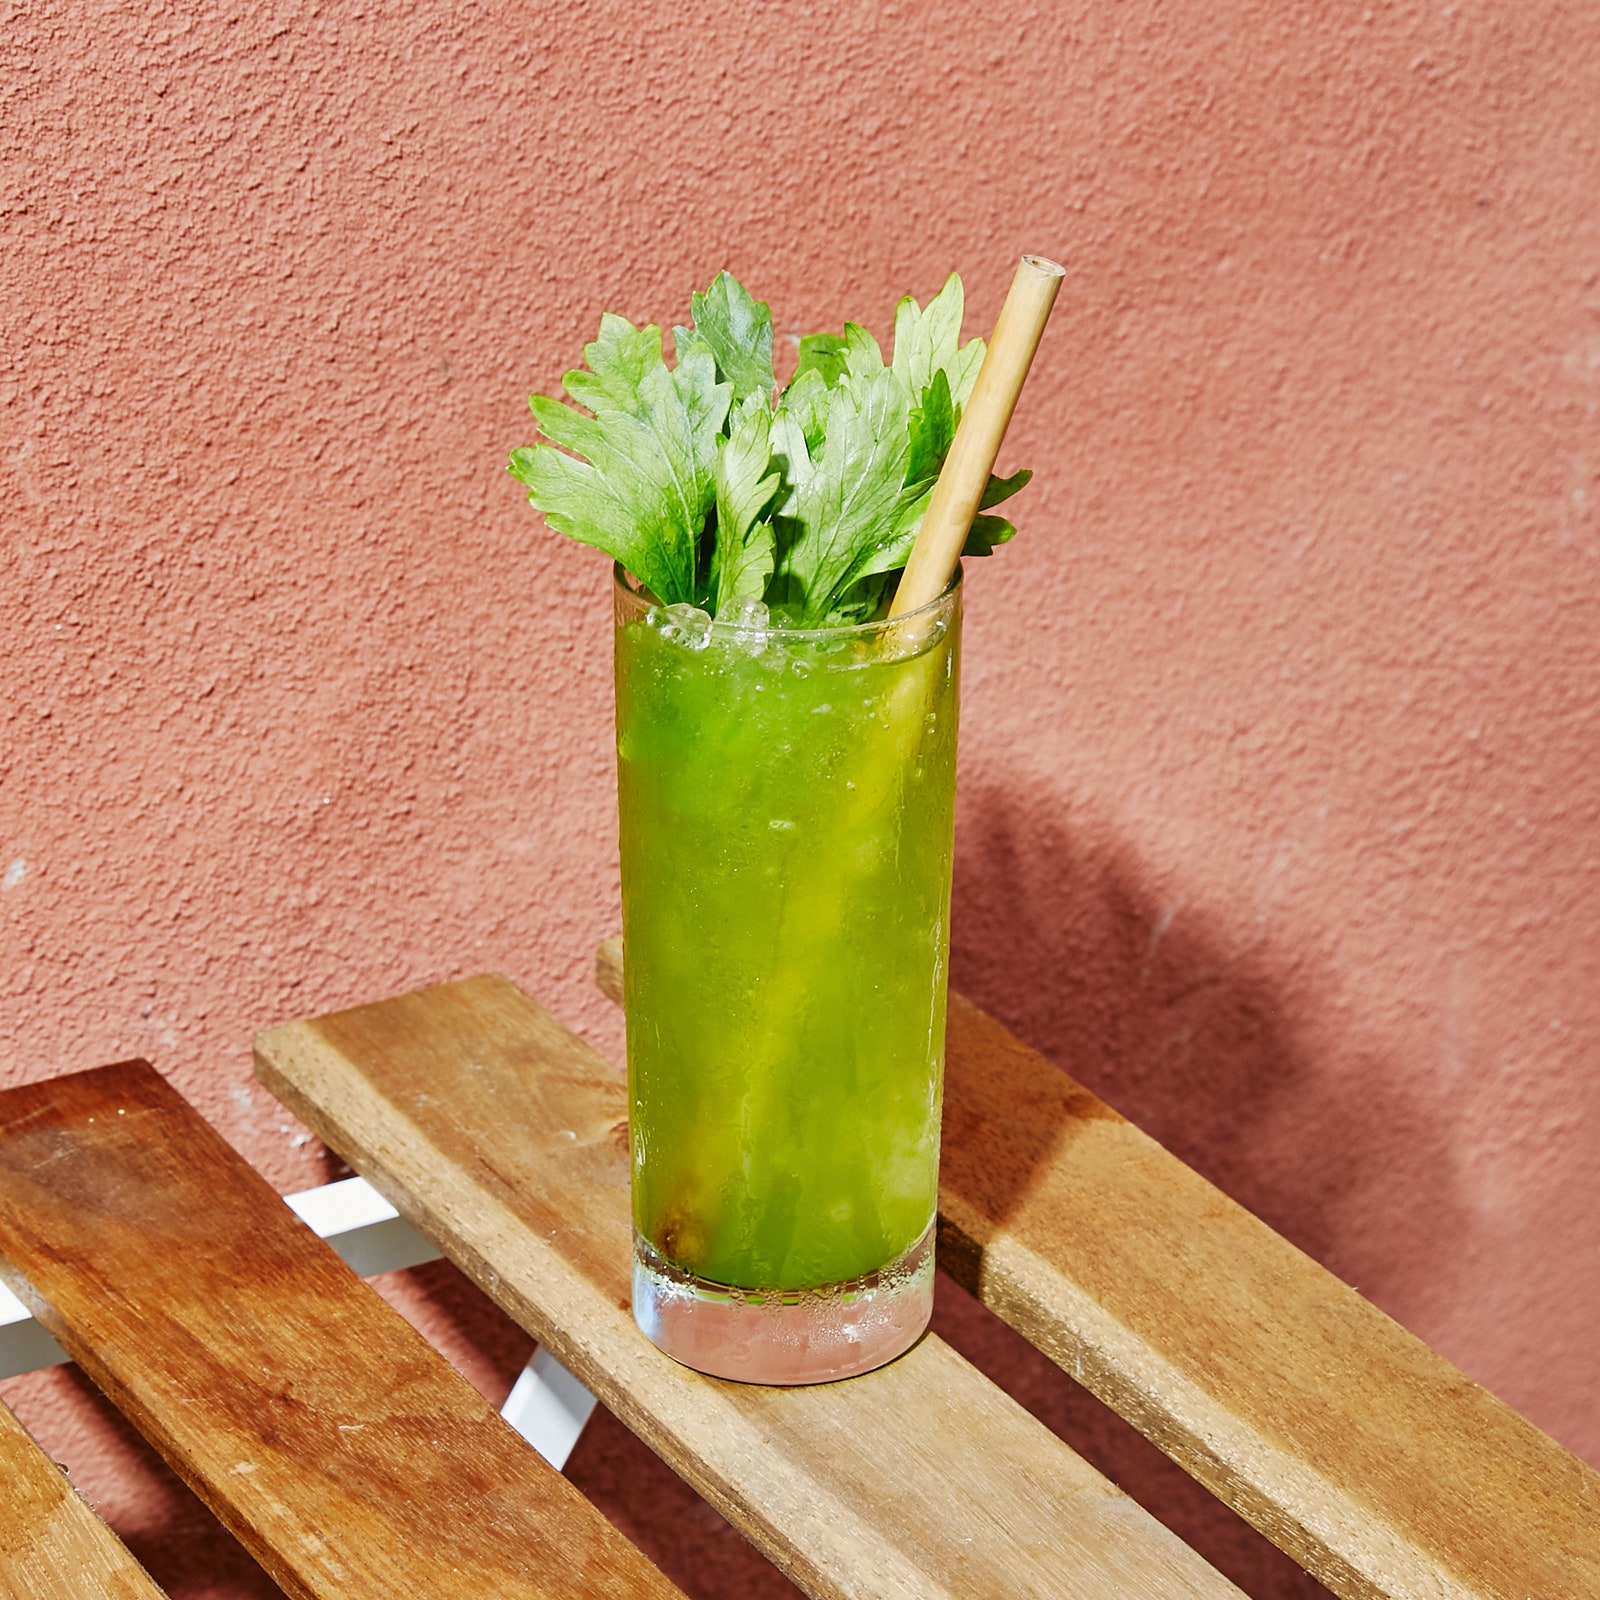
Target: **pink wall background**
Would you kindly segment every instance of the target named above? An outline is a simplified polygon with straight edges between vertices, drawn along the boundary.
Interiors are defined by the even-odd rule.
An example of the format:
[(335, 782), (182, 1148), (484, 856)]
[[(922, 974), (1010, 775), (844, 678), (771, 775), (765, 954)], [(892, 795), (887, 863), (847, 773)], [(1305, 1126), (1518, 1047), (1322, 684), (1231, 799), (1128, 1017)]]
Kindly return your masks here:
[[(620, 1027), (587, 982), (593, 941), (617, 926), (605, 562), (544, 532), (502, 469), (508, 446), (531, 438), (524, 394), (552, 386), (607, 308), (668, 324), (724, 264), (770, 301), (786, 334), (862, 319), (887, 339), (895, 298), (964, 271), (971, 333), (989, 327), (1018, 252), (1056, 254), (1071, 271), (1006, 454), (1036, 469), (1015, 545), (971, 572), (956, 925), (959, 986), (1578, 1453), (1600, 1465), (1600, 786), (1594, 689), (1600, 619), (1600, 29), (1584, 1), (1317, 5), (1308, 0), (1014, 5), (589, 3), (192, 6), (27, 0), (0, 26), (0, 564), (0, 1082), (145, 1054), (283, 1189), (320, 1183), (338, 1168), (249, 1078), (253, 1028), (488, 967), (505, 970), (614, 1052)], [(274, 1592), (68, 1368), (6, 1383), (3, 1393), (177, 1597)], [(955, 1292), (940, 1327), (1265, 1600), (1316, 1591)], [(780, 1594), (786, 1587), (620, 1431), (601, 1422), (572, 1472), (696, 1594)], [(528, 1347), (439, 1266), (386, 1287), (498, 1399)]]

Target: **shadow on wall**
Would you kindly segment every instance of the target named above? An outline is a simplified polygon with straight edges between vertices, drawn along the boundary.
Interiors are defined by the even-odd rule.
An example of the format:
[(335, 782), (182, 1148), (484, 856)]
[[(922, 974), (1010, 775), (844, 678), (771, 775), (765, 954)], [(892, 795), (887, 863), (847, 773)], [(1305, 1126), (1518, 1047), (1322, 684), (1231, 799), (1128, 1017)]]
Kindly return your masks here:
[[(1382, 1063), (1346, 1057), (1331, 1065), (1308, 1058), (1295, 1049), (1295, 1009), (1307, 1002), (1303, 975), (1274, 972), (1247, 928), (1234, 936), (1197, 913), (1172, 910), (1136, 857), (1101, 832), (1075, 831), (1063, 797), (1040, 787), (968, 788), (963, 796), (954, 884), (952, 984), (1294, 1243), (1376, 1298), (1405, 1303), (1418, 1289), (1406, 1280), (1420, 1240), (1450, 1238), (1463, 1223), (1448, 1146)], [(940, 1333), (1257, 1600), (1300, 1600), (1324, 1591), (1128, 1427), (950, 1284), (941, 1283)]]
[(1234, 932), (1165, 899), (1151, 885), (1153, 875), (1121, 846), (1075, 833), (1060, 795), (1025, 788), (979, 789), (965, 798), (955, 870), (952, 985), (1277, 1230), (1374, 1299), (1410, 1298), (1394, 1267), (1418, 1242), (1448, 1237), (1465, 1222), (1444, 1127), (1413, 1098), (1388, 1064), (1347, 1054), (1334, 1063), (1307, 1059), (1294, 1045), (1298, 1009), (1315, 1001), (1301, 973), (1275, 971), (1247, 928)]

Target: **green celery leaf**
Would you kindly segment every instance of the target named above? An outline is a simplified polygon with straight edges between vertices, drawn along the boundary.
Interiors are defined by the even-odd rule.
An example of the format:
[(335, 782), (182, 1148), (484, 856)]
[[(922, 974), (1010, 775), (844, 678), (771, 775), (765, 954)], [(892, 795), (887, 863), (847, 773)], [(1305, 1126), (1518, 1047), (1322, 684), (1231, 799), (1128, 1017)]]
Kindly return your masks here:
[(594, 411), (593, 418), (546, 396), (531, 396), (530, 405), (548, 444), (512, 451), (510, 469), (553, 529), (604, 551), (637, 575), (663, 604), (695, 600), (698, 544), (716, 499), (715, 477), (721, 428), (730, 404), (729, 386), (717, 383), (714, 359), (705, 351), (691, 350), (670, 371), (663, 360), (660, 330), (652, 324), (640, 329), (609, 313), (602, 321), (600, 338), (584, 349), (591, 370), (568, 372), (562, 380), (567, 393)]
[(819, 449), (824, 436), (830, 404), (829, 387), (818, 370), (811, 369), (797, 377), (785, 391), (777, 415), (786, 423), (775, 435), (774, 451), (782, 453), (786, 447), (775, 440), (779, 436), (788, 441), (791, 427), (797, 428), (804, 443), (804, 454), (807, 460)]
[(835, 388), (848, 374), (867, 379), (884, 367), (881, 349), (873, 335), (860, 324), (847, 321), (843, 335), (822, 333), (803, 336), (800, 342), (800, 356), (790, 388), (794, 387), (806, 373), (816, 371), (828, 389)]
[(734, 602), (742, 598), (762, 599), (775, 562), (775, 536), (771, 520), (758, 520), (781, 485), (781, 473), (767, 471), (772, 459), (770, 443), (772, 416), (761, 394), (752, 394), (734, 416), (730, 437), (721, 442), (716, 469), (717, 538), (713, 567), (717, 617), (728, 615)]
[(797, 622), (814, 625), (826, 618), (844, 589), (859, 576), (863, 551), (871, 551), (898, 509), (910, 447), (909, 398), (901, 382), (880, 362), (876, 371), (860, 378), (853, 372), (830, 392), (825, 435), (819, 456), (811, 456), (796, 419), (781, 410), (774, 424), (775, 452), (784, 455), (788, 492), (779, 507), (780, 552), (775, 573), (784, 603), (798, 609)]
[(952, 273), (938, 295), (923, 309), (912, 295), (903, 298), (896, 307), (893, 364), (894, 371), (914, 394), (921, 394), (931, 383), (936, 372), (942, 371), (957, 352), (964, 307), (964, 292), (959, 276)]
[(986, 343), (981, 337), (975, 337), (960, 348), (954, 361), (946, 367), (951, 383), (953, 400), (959, 412), (967, 403), (973, 390), (987, 351)]
[(893, 368), (913, 395), (922, 396), (938, 371), (944, 372), (957, 413), (969, 397), (985, 352), (984, 341), (975, 338), (963, 346), (958, 343), (964, 310), (964, 290), (958, 274), (952, 273), (939, 294), (922, 309), (911, 295), (902, 299), (896, 309)]
[[(731, 274), (723, 270), (705, 292), (690, 297), (695, 336), (709, 348), (715, 360), (719, 376), (732, 385), (734, 406), (742, 404), (750, 395), (758, 393), (769, 402), (777, 387), (772, 364), (773, 328), (770, 310), (765, 302), (756, 302)], [(675, 330), (681, 360), (683, 330)]]
[(625, 317), (605, 312), (597, 339), (583, 348), (590, 371), (578, 369), (563, 374), (563, 386), (572, 399), (598, 415), (608, 411), (621, 410), (637, 416), (642, 408), (640, 389), (650, 371), (663, 365), (661, 331), (652, 324), (636, 329)]
[(865, 327), (853, 322), (846, 322), (844, 333), (844, 356), (848, 375), (864, 381), (875, 378), (885, 367), (880, 346), (877, 340)]
[(825, 626), (850, 626), (873, 620), (879, 615), (891, 593), (897, 575), (891, 571), (869, 575), (854, 581), (846, 588), (834, 605), (825, 621)]
[(673, 327), (672, 338), (676, 363), (681, 363), (687, 356), (698, 355), (710, 360), (715, 367), (715, 355), (710, 344), (698, 332), (695, 328), (680, 326)]
[(791, 392), (806, 373), (813, 371), (818, 373), (826, 387), (834, 387), (847, 371), (845, 359), (846, 340), (840, 335), (820, 333), (803, 336), (800, 341), (798, 363), (789, 387)]
[[(785, 551), (796, 543), (803, 530), (786, 512), (809, 486), (818, 469), (814, 451), (820, 451), (832, 396), (818, 370), (812, 369), (790, 384), (776, 412), (770, 430), (771, 459), (783, 475), (774, 521), (775, 536)], [(784, 612), (792, 622), (800, 620), (805, 610), (805, 584), (781, 552), (777, 557), (766, 597), (771, 610)]]
[(1030, 469), (1022, 469), (1008, 478), (1002, 479), (991, 475), (980, 502), (980, 509), (989, 509), (1012, 497), (1031, 481), (1032, 473)]
[[(936, 479), (906, 484), (887, 523), (888, 531), (875, 546), (863, 551), (852, 577), (860, 579), (905, 566), (933, 493)], [(1014, 535), (1016, 529), (1002, 518), (976, 516), (962, 555), (983, 556)], [(1019, 491), (1031, 479), (1031, 471), (1024, 470), (1004, 480), (991, 475), (980, 503), (981, 510), (997, 505)]]
[(853, 581), (893, 571), (905, 566), (933, 492), (934, 481), (926, 481), (902, 487), (877, 541), (860, 551), (849, 575)]
[(984, 557), (990, 555), (997, 546), (1006, 542), (1015, 535), (1016, 530), (1013, 524), (1001, 517), (980, 515), (975, 517), (962, 552), (963, 557)]
[(956, 422), (949, 383), (945, 370), (936, 369), (930, 382), (920, 391), (921, 401), (910, 414), (911, 447), (905, 482), (914, 484), (936, 479), (953, 440)]
[[(962, 552), (963, 556), (983, 557), (992, 553), (995, 548), (1011, 539), (1017, 531), (1014, 525), (1004, 518), (979, 514), (974, 519)], [(991, 475), (980, 502), (981, 511), (992, 508), (1016, 494), (1031, 480), (1032, 471), (1024, 469), (1003, 480)]]

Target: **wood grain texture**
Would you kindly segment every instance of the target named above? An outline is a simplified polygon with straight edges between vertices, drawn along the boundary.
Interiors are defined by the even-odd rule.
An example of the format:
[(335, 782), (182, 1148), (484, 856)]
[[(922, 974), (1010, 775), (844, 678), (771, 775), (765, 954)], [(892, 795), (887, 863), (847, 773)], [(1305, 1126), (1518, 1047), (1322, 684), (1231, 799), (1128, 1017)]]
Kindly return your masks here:
[(285, 1591), (298, 1600), (410, 1600), (676, 1595), (680, 1593), (499, 1418), (490, 1406), (283, 1204), (274, 1191), (146, 1064), (135, 1061), (0, 1093), (0, 1245), (8, 1281), (37, 1317), (208, 1504)]
[(767, 1389), (709, 1379), (674, 1364), (639, 1335), (629, 1312), (630, 1241), (625, 1084), (621, 1074), (505, 979), (481, 977), (259, 1035), (257, 1075), (659, 1453), (811, 1595), (940, 1600), (944, 1597), (1238, 1597), (1238, 1591), (940, 1341), (928, 1336), (899, 1361), (862, 1378), (808, 1389)]
[(72, 1488), (62, 1470), (41, 1449), (7, 1407), (0, 1403), (0, 1600), (161, 1600), (162, 1591), (104, 1523)]
[[(947, 1271), (1337, 1593), (1355, 1600), (1591, 1600), (1600, 1594), (1600, 1477), (971, 1004), (950, 996), (938, 1259)], [(597, 982), (620, 998), (621, 940), (609, 940), (597, 954)]]

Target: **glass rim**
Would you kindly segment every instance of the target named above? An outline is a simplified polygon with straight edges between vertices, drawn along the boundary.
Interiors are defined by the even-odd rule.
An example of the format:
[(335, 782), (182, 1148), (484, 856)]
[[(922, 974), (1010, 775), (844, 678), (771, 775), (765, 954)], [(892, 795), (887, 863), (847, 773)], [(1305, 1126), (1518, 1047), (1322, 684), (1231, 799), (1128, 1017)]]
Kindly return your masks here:
[[(801, 643), (868, 637), (912, 624), (921, 619), (931, 622), (959, 596), (963, 582), (963, 567), (959, 561), (949, 583), (937, 597), (914, 610), (898, 615), (832, 627), (803, 628), (769, 627), (765, 631), (776, 637)], [(613, 586), (630, 600), (648, 607), (658, 607), (661, 603), (648, 595), (636, 578), (620, 561), (613, 561)], [(712, 617), (712, 634), (748, 631), (750, 625)]]

